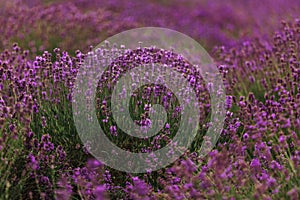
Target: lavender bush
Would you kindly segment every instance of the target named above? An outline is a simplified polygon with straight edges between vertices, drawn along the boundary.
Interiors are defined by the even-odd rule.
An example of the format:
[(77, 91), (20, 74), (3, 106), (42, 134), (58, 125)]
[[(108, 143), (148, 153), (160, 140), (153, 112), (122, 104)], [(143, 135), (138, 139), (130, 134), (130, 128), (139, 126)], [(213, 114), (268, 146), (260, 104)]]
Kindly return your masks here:
[[(266, 6), (257, 6), (258, 1), (246, 4), (234, 1), (230, 4), (192, 1), (159, 2), (154, 0), (144, 2), (126, 1), (110, 1), (105, 2), (73, 0), (74, 1), (18, 1), (11, 3), (1, 0), (0, 19), (2, 27), (0, 31), (0, 93), (0, 199), (186, 199), (299, 199), (300, 185), (300, 79), (300, 33), (299, 6), (281, 1), (267, 2), (270, 8), (269, 13), (265, 12)], [(208, 118), (210, 111), (207, 92), (201, 78), (192, 73), (193, 69), (185, 62), (178, 61), (177, 55), (165, 50), (149, 53), (149, 49), (136, 50), (137, 56), (119, 57), (118, 63), (126, 62), (135, 64), (138, 59), (161, 61), (158, 58), (170, 63), (179, 63), (177, 70), (187, 77), (196, 76), (195, 86), (204, 98), (200, 99), (200, 109), (205, 114), (196, 138), (191, 147), (183, 156), (170, 166), (157, 171), (141, 174), (124, 173), (110, 168), (92, 157), (88, 151), (89, 146), (81, 142), (72, 119), (72, 92), (76, 75), (83, 64), (91, 44), (97, 44), (108, 36), (130, 28), (150, 25), (167, 27), (186, 33), (203, 42), (211, 52), (217, 64), (226, 88), (226, 122), (216, 147), (205, 157), (200, 159), (197, 153), (206, 130), (209, 125)], [(176, 125), (179, 121), (178, 102), (168, 89), (155, 85), (148, 85), (137, 90), (130, 104), (134, 119), (141, 125), (147, 125), (150, 105), (153, 101), (161, 103), (169, 112), (168, 120), (160, 134), (145, 141), (136, 140), (127, 136), (116, 126), (110, 112), (110, 103), (107, 98), (111, 92), (114, 77), (121, 76), (128, 68), (111, 65), (106, 75), (99, 81), (98, 108), (99, 122), (110, 139), (123, 148), (132, 151), (149, 152), (166, 144), (176, 134)], [(279, 14), (287, 20), (280, 22)]]

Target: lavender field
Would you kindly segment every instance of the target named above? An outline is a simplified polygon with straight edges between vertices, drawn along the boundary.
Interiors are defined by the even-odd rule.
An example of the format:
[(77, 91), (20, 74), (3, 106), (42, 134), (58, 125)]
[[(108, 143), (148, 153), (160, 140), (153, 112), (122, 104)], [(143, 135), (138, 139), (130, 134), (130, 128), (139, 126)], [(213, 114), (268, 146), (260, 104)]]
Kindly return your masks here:
[[(192, 0), (111, 0), (0, 0), (0, 189), (0, 199), (10, 200), (19, 199), (85, 199), (89, 200), (116, 199), (223, 199), (287, 199), (300, 200), (300, 1), (286, 0), (230, 0), (226, 1)], [(128, 157), (121, 157), (116, 164), (121, 168), (112, 167), (91, 153), (93, 148), (101, 148), (106, 145), (103, 141), (93, 140), (86, 142), (79, 133), (75, 114), (78, 120), (89, 114), (81, 114), (74, 106), (76, 93), (85, 100), (92, 96), (77, 88), (78, 75), (91, 55), (104, 60), (112, 57), (106, 55), (118, 55), (116, 59), (110, 60), (110, 64), (97, 83), (97, 92), (94, 99), (97, 121), (108, 139), (121, 148), (131, 152), (149, 154), (171, 143), (183, 125), (186, 132), (196, 135), (189, 146), (179, 158), (162, 168), (141, 173), (120, 170), (127, 162)], [(131, 70), (147, 63), (160, 63), (179, 73), (192, 87), (198, 104), (190, 109), (202, 114), (197, 118), (185, 119), (180, 99), (171, 89), (159, 84), (148, 84), (136, 89), (128, 101), (130, 116), (136, 125), (142, 127), (158, 126), (151, 117), (153, 104), (159, 104), (166, 112), (165, 121), (156, 135), (142, 139), (130, 135), (121, 128), (113, 112), (113, 91), (118, 79)], [(174, 30), (190, 37), (200, 44), (211, 57), (224, 85), (224, 91), (218, 92), (217, 100), (224, 94), (224, 123), (215, 144), (205, 144), (205, 134), (214, 124), (210, 120), (214, 113), (211, 90), (213, 84), (205, 81), (194, 65), (173, 49), (161, 49), (151, 46), (144, 47), (136, 43), (137, 49), (131, 49), (122, 44), (118, 47), (104, 40), (124, 31), (144, 27), (159, 27)], [(149, 170), (160, 164), (159, 158), (152, 156), (149, 162)], [(187, 105), (193, 100), (188, 91), (180, 91), (184, 94)], [(205, 145), (212, 146), (206, 156), (199, 156)], [(116, 158), (113, 152), (106, 152), (108, 159)], [(177, 152), (172, 152), (166, 157), (171, 160)], [(193, 123), (197, 125), (196, 129), (190, 128)], [(105, 45), (95, 48), (102, 41)], [(121, 98), (128, 93), (122, 91)]]

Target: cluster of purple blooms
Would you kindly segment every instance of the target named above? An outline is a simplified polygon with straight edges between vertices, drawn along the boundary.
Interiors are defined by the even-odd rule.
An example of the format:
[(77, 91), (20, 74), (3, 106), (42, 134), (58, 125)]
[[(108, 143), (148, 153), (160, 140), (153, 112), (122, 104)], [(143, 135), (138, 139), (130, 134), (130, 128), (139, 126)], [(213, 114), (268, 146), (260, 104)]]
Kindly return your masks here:
[[(139, 199), (247, 199), (251, 198), (266, 199), (299, 199), (300, 187), (300, 33), (300, 19), (282, 23), (282, 27), (273, 35), (273, 39), (262, 38), (243, 41), (230, 47), (226, 46), (234, 40), (223, 29), (234, 30), (242, 25), (244, 15), (240, 13), (230, 14), (234, 7), (228, 5), (223, 14), (230, 21), (228, 14), (242, 16), (227, 26), (222, 28), (222, 20), (214, 15), (221, 6), (206, 2), (201, 5), (207, 9), (189, 12), (195, 4), (192, 0), (183, 7), (181, 0), (169, 7), (162, 5), (158, 7), (156, 1), (148, 1), (149, 6), (144, 7), (138, 3), (103, 2), (103, 8), (89, 10), (97, 4), (75, 0), (71, 3), (61, 2), (45, 5), (28, 1), (28, 6), (3, 3), (0, 14), (1, 31), (0, 78), (0, 199), (104, 199), (108, 198)], [(166, 168), (153, 172), (142, 174), (123, 173), (112, 169), (92, 158), (88, 151), (89, 146), (81, 144), (72, 123), (71, 94), (78, 71), (83, 64), (86, 55), (81, 51), (77, 50), (74, 55), (53, 46), (53, 42), (63, 49), (85, 48), (86, 44), (97, 44), (101, 38), (98, 33), (103, 37), (128, 28), (145, 25), (155, 25), (184, 30), (199, 39), (204, 36), (209, 45), (217, 43), (225, 45), (213, 48), (213, 56), (223, 77), (226, 90), (226, 114), (225, 125), (216, 147), (205, 158), (199, 158), (196, 152), (189, 151), (173, 164)], [(167, 62), (179, 64), (178, 70), (186, 79), (193, 69), (184, 62), (178, 61), (178, 55), (162, 50), (149, 53), (149, 49), (138, 49), (135, 55), (128, 55), (126, 63), (135, 63), (140, 58), (154, 60), (164, 55), (168, 57)], [(142, 89), (142, 99), (148, 100), (151, 94), (162, 94), (161, 100), (165, 108), (171, 107), (173, 114), (172, 118), (176, 118), (180, 108), (171, 106), (177, 101), (168, 89), (147, 86)], [(112, 118), (107, 99), (102, 99), (99, 104), (102, 122), (113, 139), (123, 136), (117, 126), (111, 123)], [(176, 123), (166, 123), (162, 133), (149, 142), (152, 147), (141, 147), (141, 151), (148, 152), (157, 148), (169, 141), (172, 131), (176, 130)], [(138, 20), (140, 13), (164, 12), (169, 13), (156, 20), (148, 21)], [(140, 123), (147, 126), (150, 103), (143, 105)], [(210, 20), (204, 24), (218, 24), (210, 29), (201, 29), (201, 25), (190, 25), (191, 21), (201, 24), (206, 15)], [(18, 38), (25, 42), (26, 51), (15, 43), (10, 49), (5, 49), (10, 43)], [(200, 79), (194, 80), (190, 79), (201, 94), (206, 90)], [(127, 69), (112, 67), (109, 76), (120, 75)], [(202, 98), (202, 109), (209, 114), (208, 98)], [(136, 12), (127, 19), (129, 5), (136, 5)], [(125, 143), (121, 137), (123, 148), (131, 149), (133, 145), (131, 139)], [(287, 8), (291, 15), (297, 11), (278, 0), (282, 8)], [(260, 12), (261, 20), (271, 26), (262, 10), (253, 11)], [(204, 30), (210, 30), (213, 36), (205, 37)], [(142, 105), (139, 98), (134, 98), (134, 105)], [(167, 20), (168, 16), (178, 20), (173, 24)], [(257, 21), (247, 17), (246, 21), (253, 25)], [(112, 23), (119, 19), (124, 19), (123, 23)], [(39, 50), (43, 53), (31, 59)], [(272, 13), (280, 9), (272, 6)], [(53, 53), (43, 50), (53, 48)], [(124, 62), (124, 58), (119, 58), (118, 63)], [(185, 18), (175, 13), (183, 13)], [(56, 29), (46, 28), (53, 25)], [(208, 125), (203, 118), (203, 125)], [(23, 24), (30, 23), (32, 27)], [(236, 7), (243, 6), (236, 3)]]

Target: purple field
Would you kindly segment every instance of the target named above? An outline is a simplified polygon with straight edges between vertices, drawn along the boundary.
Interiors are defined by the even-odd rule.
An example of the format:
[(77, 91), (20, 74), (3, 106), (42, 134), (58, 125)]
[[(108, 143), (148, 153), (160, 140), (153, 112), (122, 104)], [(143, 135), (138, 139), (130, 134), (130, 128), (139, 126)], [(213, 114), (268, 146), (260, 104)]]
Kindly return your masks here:
[[(116, 199), (225, 199), (283, 199), (300, 200), (300, 1), (284, 0), (242, 0), (215, 1), (201, 0), (125, 0), (98, 0), (0, 0), (0, 187), (0, 199), (85, 199), (89, 200)], [(112, 61), (97, 83), (97, 92), (95, 97), (97, 121), (108, 139), (125, 151), (149, 154), (171, 143), (181, 126), (186, 125), (185, 131), (195, 132), (195, 136), (188, 149), (177, 159), (166, 167), (141, 173), (126, 172), (115, 168), (96, 158), (91, 151), (94, 147), (101, 148), (106, 142), (94, 140), (84, 142), (78, 131), (74, 105), (76, 81), (89, 56), (95, 56), (100, 59), (108, 59), (110, 55), (120, 55)], [(138, 46), (134, 49), (129, 49), (125, 46), (117, 47), (108, 43), (95, 50), (96, 46), (108, 38), (124, 31), (143, 27), (158, 27), (171, 29), (187, 35), (201, 44), (211, 57), (221, 77), (224, 88), (218, 95), (224, 94), (225, 120), (216, 143), (206, 156), (200, 156), (205, 138), (205, 133), (215, 124), (210, 121), (214, 105), (210, 102), (212, 82), (207, 86), (193, 64), (172, 50)], [(193, 119), (198, 129), (189, 129), (191, 119), (182, 119), (184, 113), (177, 94), (161, 84), (148, 84), (136, 89), (130, 97), (129, 105), (130, 117), (140, 127), (156, 126), (151, 114), (153, 104), (159, 104), (168, 113), (158, 134), (148, 138), (131, 137), (121, 128), (113, 114), (113, 90), (118, 79), (134, 68), (149, 63), (162, 63), (183, 76), (192, 87), (197, 97), (197, 109), (201, 114), (200, 119)], [(149, 170), (159, 164), (158, 157), (152, 156), (149, 162)], [(90, 99), (87, 92), (78, 90), (79, 96)], [(117, 165), (127, 165), (121, 157)], [(115, 158), (113, 152), (106, 152), (109, 158)], [(189, 103), (192, 97), (184, 99)]]

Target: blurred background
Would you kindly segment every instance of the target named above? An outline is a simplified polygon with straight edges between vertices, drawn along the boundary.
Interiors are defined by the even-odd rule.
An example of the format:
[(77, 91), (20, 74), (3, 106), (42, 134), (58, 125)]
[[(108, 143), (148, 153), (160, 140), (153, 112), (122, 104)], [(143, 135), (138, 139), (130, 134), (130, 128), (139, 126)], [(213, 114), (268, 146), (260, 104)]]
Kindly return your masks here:
[(72, 53), (79, 49), (85, 52), (90, 45), (96, 45), (108, 37), (131, 28), (150, 26), (155, 26), (169, 28), (179, 31), (188, 35), (200, 42), (208, 51), (212, 50), (214, 46), (218, 45), (233, 46), (237, 41), (242, 42), (243, 39), (259, 37), (263, 39), (267, 38), (278, 28), (280, 20), (288, 20), (297, 16), (300, 12), (300, 1), (286, 0), (241, 0), (230, 0), (226, 1), (218, 0), (213, 1), (203, 0), (146, 0), (142, 1), (130, 0), (123, 1), (119, 0), (88, 0), (11, 0), (13, 1), (0, 0), (0, 49), (2, 50), (11, 46), (13, 42), (18, 42), (21, 47), (29, 49), (34, 54), (39, 54), (46, 50), (52, 51), (55, 47), (59, 47)]

